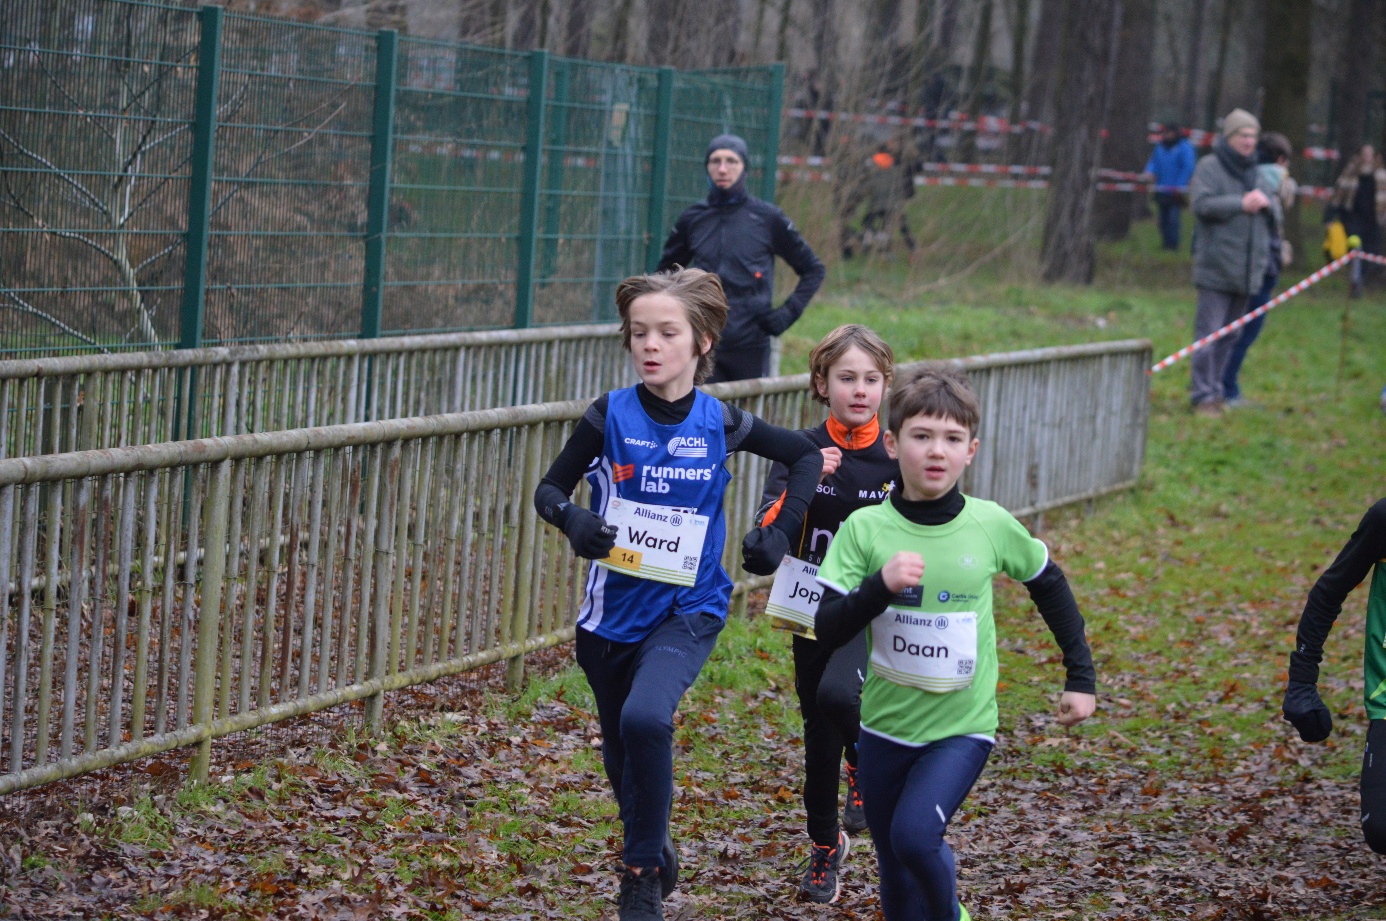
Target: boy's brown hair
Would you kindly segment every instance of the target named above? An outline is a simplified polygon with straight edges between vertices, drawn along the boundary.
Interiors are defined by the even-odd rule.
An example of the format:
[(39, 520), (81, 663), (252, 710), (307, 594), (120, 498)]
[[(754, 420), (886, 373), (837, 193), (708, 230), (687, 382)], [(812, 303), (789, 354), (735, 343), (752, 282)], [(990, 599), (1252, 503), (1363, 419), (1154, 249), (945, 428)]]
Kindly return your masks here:
[(729, 307), (718, 275), (694, 268), (684, 268), (675, 266), (670, 272), (631, 276), (621, 282), (615, 292), (620, 320), (623, 346), (629, 353), (631, 346), (630, 308), (634, 300), (647, 294), (666, 294), (682, 304), (693, 331), (695, 350), (705, 337), (710, 343), (706, 352), (699, 354), (695, 383), (700, 384), (710, 375), (713, 367), (713, 355), (726, 323)]
[(822, 382), (826, 391), (827, 377), (832, 365), (837, 361), (852, 347), (857, 347), (873, 360), (885, 379), (885, 383), (888, 387), (894, 375), (894, 361), (893, 350), (878, 334), (864, 325), (856, 324), (845, 324), (831, 331), (812, 349), (809, 358), (809, 366), (811, 377), (811, 396), (814, 401), (826, 405), (830, 402), (817, 386)]
[(967, 375), (962, 369), (944, 362), (929, 362), (906, 375), (892, 387), (889, 400), (889, 431), (898, 438), (905, 420), (922, 415), (948, 419), (966, 427), (971, 437), (976, 437), (980, 416), (980, 403)]

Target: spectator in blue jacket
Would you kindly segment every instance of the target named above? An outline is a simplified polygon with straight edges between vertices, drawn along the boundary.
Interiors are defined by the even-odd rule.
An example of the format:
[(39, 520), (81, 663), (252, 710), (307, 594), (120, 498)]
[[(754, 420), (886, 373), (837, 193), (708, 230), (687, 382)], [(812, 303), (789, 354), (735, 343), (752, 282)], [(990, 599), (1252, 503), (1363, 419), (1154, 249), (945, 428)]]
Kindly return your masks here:
[(1155, 183), (1154, 198), (1158, 208), (1159, 227), (1164, 249), (1177, 251), (1180, 245), (1181, 211), (1188, 201), (1188, 185), (1194, 170), (1196, 158), (1193, 146), (1182, 135), (1178, 125), (1167, 123), (1162, 126), (1160, 142), (1155, 147), (1144, 169), (1145, 175)]
[[(656, 272), (666, 272), (676, 265), (703, 269), (719, 276), (731, 310), (714, 357), (714, 367), (708, 383), (763, 377), (769, 373), (771, 337), (780, 335), (800, 317), (827, 274), (823, 265), (781, 209), (750, 194), (746, 188), (747, 146), (740, 136), (725, 134), (714, 137), (707, 147), (705, 161), (709, 183), (708, 199), (690, 206), (677, 220), (667, 239)], [(782, 258), (799, 277), (795, 289), (779, 308), (773, 306), (775, 257)]]

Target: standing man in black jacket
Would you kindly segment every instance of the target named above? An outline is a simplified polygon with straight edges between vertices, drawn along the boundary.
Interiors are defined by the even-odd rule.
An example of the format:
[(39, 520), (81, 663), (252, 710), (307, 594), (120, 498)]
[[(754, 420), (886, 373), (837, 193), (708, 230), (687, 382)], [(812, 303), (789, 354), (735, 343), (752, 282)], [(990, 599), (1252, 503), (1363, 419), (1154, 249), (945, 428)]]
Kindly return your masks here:
[[(826, 275), (824, 266), (781, 209), (749, 194), (746, 189), (747, 146), (741, 137), (723, 133), (710, 141), (705, 159), (710, 185), (707, 200), (689, 207), (677, 220), (666, 242), (656, 271), (664, 272), (676, 265), (699, 268), (719, 275), (731, 309), (721, 342), (715, 352), (715, 365), (708, 383), (762, 377), (769, 373), (771, 337), (784, 333), (802, 314)], [(782, 258), (799, 276), (795, 290), (778, 310), (772, 307), (775, 256)]]

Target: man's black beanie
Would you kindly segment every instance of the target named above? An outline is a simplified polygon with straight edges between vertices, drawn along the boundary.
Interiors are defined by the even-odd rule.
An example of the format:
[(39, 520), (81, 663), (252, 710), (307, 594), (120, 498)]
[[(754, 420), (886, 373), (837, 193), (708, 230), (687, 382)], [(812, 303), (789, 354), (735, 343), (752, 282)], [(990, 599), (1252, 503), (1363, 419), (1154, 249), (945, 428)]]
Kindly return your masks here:
[(750, 164), (746, 142), (740, 137), (732, 134), (722, 134), (713, 138), (707, 148), (705, 156), (705, 165), (714, 151), (724, 149), (733, 151), (741, 158), (744, 167)]

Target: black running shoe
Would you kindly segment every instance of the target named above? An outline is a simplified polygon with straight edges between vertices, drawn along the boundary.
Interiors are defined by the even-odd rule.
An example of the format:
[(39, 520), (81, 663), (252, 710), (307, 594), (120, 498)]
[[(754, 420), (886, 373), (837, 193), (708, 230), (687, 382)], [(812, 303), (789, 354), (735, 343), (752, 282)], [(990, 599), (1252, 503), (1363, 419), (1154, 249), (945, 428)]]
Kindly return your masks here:
[(645, 868), (644, 872), (638, 875), (628, 868), (621, 877), (618, 910), (619, 921), (664, 921), (661, 903), (661, 890), (660, 875), (655, 868)]
[(803, 877), (799, 888), (800, 898), (806, 901), (827, 904), (835, 902), (840, 894), (839, 868), (850, 850), (850, 839), (844, 831), (839, 831), (839, 843), (837, 847), (823, 847), (815, 844), (811, 846), (807, 869)]
[(667, 898), (677, 888), (680, 865), (678, 852), (670, 832), (666, 830), (666, 836), (662, 850), (664, 865), (660, 873), (660, 884), (662, 898)]
[(846, 767), (848, 791), (842, 814), (842, 826), (850, 834), (857, 835), (866, 830), (867, 824), (865, 819), (862, 798), (857, 783), (857, 769), (848, 764)]

